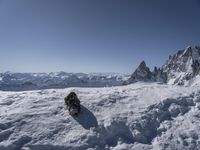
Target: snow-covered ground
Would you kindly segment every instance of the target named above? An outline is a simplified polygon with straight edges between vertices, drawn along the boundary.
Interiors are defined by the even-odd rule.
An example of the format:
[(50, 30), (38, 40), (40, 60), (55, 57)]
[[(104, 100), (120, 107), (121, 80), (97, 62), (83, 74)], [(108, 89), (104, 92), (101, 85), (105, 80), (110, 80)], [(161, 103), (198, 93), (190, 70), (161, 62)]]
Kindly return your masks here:
[[(146, 150), (153, 149), (157, 150), (164, 149), (175, 149), (194, 150), (200, 149), (200, 86), (197, 85), (190, 87), (167, 85), (155, 83), (136, 83), (130, 85), (124, 86), (100, 88), (75, 88), (43, 90), (19, 92), (0, 92), (0, 150), (15, 150), (19, 149), (26, 150), (58, 150), (75, 149), (79, 150), (86, 149), (90, 150), (94, 149), (98, 150), (109, 149), (113, 150), (130, 149), (140, 150), (145, 148)], [(76, 92), (81, 102), (81, 114), (74, 118), (70, 116), (64, 106), (64, 97), (71, 91)]]

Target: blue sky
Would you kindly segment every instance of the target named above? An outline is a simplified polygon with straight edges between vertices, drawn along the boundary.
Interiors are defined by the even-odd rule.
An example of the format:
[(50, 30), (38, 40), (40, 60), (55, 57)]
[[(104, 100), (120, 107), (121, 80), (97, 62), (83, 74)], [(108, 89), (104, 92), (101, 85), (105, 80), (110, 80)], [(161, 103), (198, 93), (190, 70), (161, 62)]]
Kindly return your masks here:
[(47, 72), (56, 71), (79, 72), (112, 72), (131, 73), (143, 59), (151, 68), (154, 66), (161, 66), (169, 56), (179, 50), (184, 48), (189, 45), (200, 45), (200, 1), (198, 0), (111, 0), (18, 0), (0, 0), (0, 71), (29, 72)]

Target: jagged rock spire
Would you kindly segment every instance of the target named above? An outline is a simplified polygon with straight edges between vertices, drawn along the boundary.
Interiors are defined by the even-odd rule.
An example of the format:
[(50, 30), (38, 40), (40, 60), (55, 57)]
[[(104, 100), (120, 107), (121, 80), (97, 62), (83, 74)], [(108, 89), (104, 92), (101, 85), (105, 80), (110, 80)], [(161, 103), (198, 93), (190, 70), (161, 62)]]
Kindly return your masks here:
[(145, 62), (146, 61), (142, 61), (138, 67), (131, 76), (128, 80), (126, 84), (128, 84), (140, 81), (149, 82), (161, 82), (165, 83), (167, 79), (167, 77), (165, 73), (159, 68), (155, 67), (153, 72), (150, 71), (149, 66), (148, 68)]
[(143, 60), (140, 64), (138, 68), (146, 68), (147, 67), (145, 61)]

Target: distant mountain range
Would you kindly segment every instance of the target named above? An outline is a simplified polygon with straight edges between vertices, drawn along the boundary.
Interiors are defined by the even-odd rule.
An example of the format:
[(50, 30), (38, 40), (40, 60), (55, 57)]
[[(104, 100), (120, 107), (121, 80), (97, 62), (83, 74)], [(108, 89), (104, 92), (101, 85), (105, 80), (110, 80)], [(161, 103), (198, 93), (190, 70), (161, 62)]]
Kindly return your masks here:
[(71, 73), (63, 72), (43, 73), (18, 73), (6, 72), (4, 73), (0, 73), (0, 90), (9, 91), (14, 91), (31, 90), (46, 89), (57, 88), (78, 87), (107, 87), (120, 85), (131, 76), (121, 74), (111, 73), (92, 73), (88, 74), (82, 73)]
[(191, 47), (189, 45), (186, 49), (180, 50), (175, 54), (169, 57), (169, 59), (165, 62), (163, 66), (159, 67), (155, 67), (152, 72), (143, 60), (138, 67), (133, 73), (132, 75), (119, 74), (113, 73), (89, 73), (91, 74), (79, 73), (56, 72), (50, 73), (14, 73), (10, 72), (0, 73), (0, 90), (9, 91), (33, 90), (44, 89), (58, 88), (77, 87), (107, 87), (114, 86), (131, 84), (137, 82), (159, 82), (165, 84), (174, 84), (181, 85), (190, 86), (196, 83), (196, 82), (200, 82), (200, 46)]

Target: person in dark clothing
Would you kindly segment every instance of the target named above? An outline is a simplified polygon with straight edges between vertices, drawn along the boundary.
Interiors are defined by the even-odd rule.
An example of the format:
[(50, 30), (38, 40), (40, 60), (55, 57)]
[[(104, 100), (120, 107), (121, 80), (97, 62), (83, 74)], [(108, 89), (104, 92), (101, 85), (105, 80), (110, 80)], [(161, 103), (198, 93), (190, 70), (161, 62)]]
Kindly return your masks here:
[(65, 100), (64, 98), (66, 107), (68, 110), (70, 115), (74, 116), (78, 116), (80, 112), (80, 107), (81, 109), (80, 105), (80, 101), (77, 96), (75, 92), (71, 92), (70, 94), (69, 92), (69, 95), (65, 97)]

